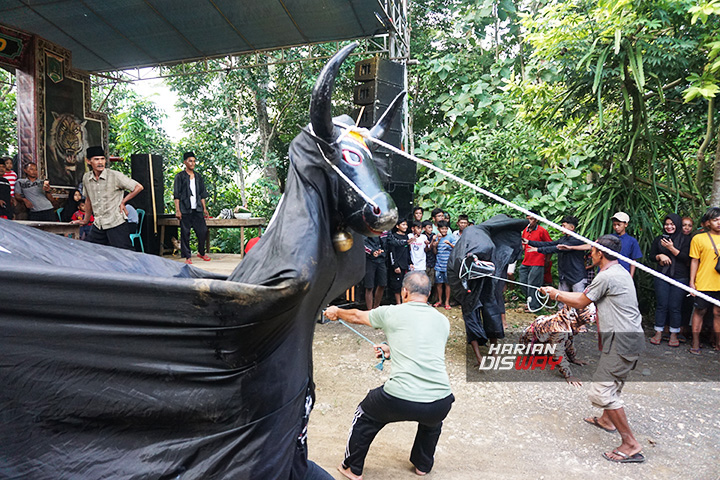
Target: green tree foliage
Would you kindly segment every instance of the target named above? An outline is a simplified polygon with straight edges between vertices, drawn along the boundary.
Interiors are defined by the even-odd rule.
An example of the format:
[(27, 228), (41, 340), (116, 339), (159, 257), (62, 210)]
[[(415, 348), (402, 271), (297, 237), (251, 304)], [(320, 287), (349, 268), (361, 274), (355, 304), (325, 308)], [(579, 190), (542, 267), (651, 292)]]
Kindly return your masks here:
[[(267, 53), (255, 56), (231, 57), (209, 61), (205, 63), (174, 67), (166, 72), (172, 75), (166, 82), (180, 97), (179, 107), (184, 113), (184, 129), (190, 134), (182, 143), (188, 148), (192, 148), (211, 170), (217, 184), (217, 201), (221, 197), (225, 207), (247, 204), (255, 214), (270, 217), (284, 188), (288, 165), (288, 149), (291, 141), (309, 121), (308, 110), (310, 94), (316, 78), (325, 61), (334, 51), (334, 45), (303, 47), (279, 53)], [(351, 112), (352, 65), (348, 61), (336, 87), (338, 99), (346, 98), (345, 102), (335, 102), (338, 114)], [(249, 189), (247, 179), (252, 179), (254, 187)]]
[[(698, 215), (711, 186), (696, 181), (698, 146), (706, 131), (708, 102), (700, 97), (686, 104), (682, 93), (691, 85), (690, 72), (701, 74), (712, 57), (711, 38), (718, 31), (717, 23), (692, 23), (689, 11), (696, 3), (688, 0), (629, 0), (510, 2), (486, 1), (468, 3), (432, 1), (416, 2), (413, 19), (420, 24), (413, 30), (413, 49), (421, 64), (412, 72), (418, 86), (413, 93), (416, 154), (523, 206), (537, 208), (556, 221), (567, 212), (581, 216), (581, 231), (590, 237), (609, 232), (609, 218), (615, 210), (627, 210), (633, 218), (632, 229), (646, 248), (659, 230), (660, 219), (668, 210)], [(422, 169), (416, 193), (424, 206), (443, 205), (455, 214), (468, 213), (481, 220), (506, 209), (452, 184), (434, 173)], [(437, 37), (439, 30), (450, 27), (448, 35)], [(437, 14), (428, 15), (425, 7)]]
[(0, 68), (0, 155), (13, 154), (17, 152), (17, 133), (15, 76)]

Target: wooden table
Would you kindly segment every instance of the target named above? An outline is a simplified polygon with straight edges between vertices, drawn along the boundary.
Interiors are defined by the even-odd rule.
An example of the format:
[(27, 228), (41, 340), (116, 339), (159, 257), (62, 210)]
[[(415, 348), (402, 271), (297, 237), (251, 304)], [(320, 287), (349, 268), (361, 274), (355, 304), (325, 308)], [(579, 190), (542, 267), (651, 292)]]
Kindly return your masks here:
[(67, 222), (32, 221), (20, 220), (15, 220), (16, 223), (35, 228), (51, 233), (62, 235), (66, 237), (71, 237), (75, 239), (79, 239), (79, 233), (80, 225)]
[[(259, 217), (254, 217), (245, 219), (231, 219), (209, 218), (205, 219), (208, 230), (208, 234), (206, 242), (206, 252), (210, 253), (210, 230), (220, 228), (240, 228), (242, 250), (240, 254), (244, 258), (244, 228), (249, 227), (259, 228), (260, 235), (262, 233), (262, 229), (266, 224), (266, 219)], [(180, 220), (172, 216), (171, 218), (158, 218), (157, 224), (160, 228), (160, 246), (159, 255), (162, 256), (165, 250), (163, 243), (165, 236), (165, 226), (180, 227)]]

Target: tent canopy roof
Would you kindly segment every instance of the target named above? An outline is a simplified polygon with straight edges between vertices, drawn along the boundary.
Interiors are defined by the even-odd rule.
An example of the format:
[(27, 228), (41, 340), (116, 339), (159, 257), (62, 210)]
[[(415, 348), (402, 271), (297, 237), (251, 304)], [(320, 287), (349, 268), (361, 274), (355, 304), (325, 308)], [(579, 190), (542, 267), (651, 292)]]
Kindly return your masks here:
[(73, 0), (4, 0), (0, 5), (0, 20), (3, 24), (41, 36), (72, 51), (74, 67), (91, 72), (113, 71), (139, 67), (167, 64), (290, 46), (368, 37), (386, 33), (387, 17), (378, 2), (373, 0)]

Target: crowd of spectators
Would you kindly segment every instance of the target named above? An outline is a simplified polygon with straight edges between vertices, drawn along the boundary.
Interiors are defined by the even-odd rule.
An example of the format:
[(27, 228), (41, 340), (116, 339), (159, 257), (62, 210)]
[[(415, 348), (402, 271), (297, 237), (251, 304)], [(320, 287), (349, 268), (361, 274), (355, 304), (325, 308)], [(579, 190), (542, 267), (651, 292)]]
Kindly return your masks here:
[[(463, 230), (472, 224), (467, 215), (459, 215), (454, 231), (448, 221), (449, 215), (440, 208), (433, 209), (427, 217), (423, 208), (415, 207), (409, 219), (400, 219), (394, 229), (377, 238), (368, 238), (365, 242), (367, 265), (365, 281), (367, 309), (378, 308), (387, 285), (396, 304), (400, 302), (400, 288), (407, 271), (424, 270), (433, 284), (431, 305), (449, 310), (453, 304), (452, 293), (447, 282), (447, 260)], [(665, 216), (646, 259), (660, 273), (684, 285), (688, 285), (720, 301), (720, 273), (716, 272), (717, 256), (716, 249), (720, 242), (720, 208), (711, 208), (700, 220), (700, 228), (696, 229), (691, 218), (672, 213)], [(570, 235), (564, 234), (553, 240), (547, 230), (532, 216), (528, 216), (528, 225), (522, 232), (523, 254), (513, 277), (514, 264), (509, 269), (509, 275), (525, 285), (519, 293), (527, 302), (525, 311), (531, 313), (541, 311), (544, 305), (538, 297), (538, 287), (552, 284), (552, 256), (557, 254), (557, 273), (558, 291), (584, 292), (597, 273), (590, 257), (590, 246)], [(672, 348), (692, 339), (691, 353), (700, 354), (700, 334), (710, 328), (713, 348), (720, 349), (720, 308), (675, 286), (661, 278), (653, 278), (656, 296), (654, 334), (649, 341), (657, 346), (665, 340)], [(619, 240), (621, 246), (620, 255), (639, 262), (644, 256), (637, 239), (629, 233), (631, 218), (627, 212), (618, 211), (611, 218), (608, 233)], [(560, 224), (571, 232), (580, 231), (579, 218), (566, 214)], [(620, 258), (619, 264), (634, 278), (636, 267)], [(518, 291), (512, 288), (510, 295), (518, 295)]]

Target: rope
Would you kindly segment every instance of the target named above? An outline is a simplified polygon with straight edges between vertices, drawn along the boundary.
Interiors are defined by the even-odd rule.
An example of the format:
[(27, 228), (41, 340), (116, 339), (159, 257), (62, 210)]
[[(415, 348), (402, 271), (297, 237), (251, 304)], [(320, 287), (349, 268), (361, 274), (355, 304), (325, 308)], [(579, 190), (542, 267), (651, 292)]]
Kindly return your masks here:
[[(542, 216), (536, 214), (512, 202), (469, 182), (426, 161), (409, 154), (392, 145), (370, 136), (368, 132), (361, 129), (353, 129), (354, 132), (359, 134), (368, 140), (419, 164), (437, 172), (488, 197), (504, 205), (519, 211), (568, 235), (594, 247), (607, 254), (617, 257), (643, 271), (691, 294), (707, 301), (712, 304), (720, 307), (720, 301), (660, 273), (632, 259), (626, 257), (575, 232), (569, 230)], [(348, 129), (347, 125), (335, 123), (337, 125)]]
[(532, 313), (539, 311), (546, 307), (551, 309), (555, 308), (557, 305), (557, 301), (552, 307), (548, 307), (548, 303), (550, 299), (549, 295), (544, 293), (540, 292), (540, 287), (520, 282), (507, 279), (489, 274), (481, 274), (481, 276), (493, 278), (501, 281), (515, 284), (526, 287), (535, 289), (536, 290), (535, 294), (536, 298), (541, 305), (537, 309), (533, 309), (530, 307), (531, 299), (528, 295), (527, 304), (528, 310)]
[[(338, 321), (340, 323), (355, 333), (360, 337), (370, 343), (375, 349), (375, 342), (374, 342), (354, 328), (339, 318)], [(384, 363), (387, 358), (386, 357), (383, 350), (380, 348), (376, 348), (381, 351), (382, 358), (380, 362), (374, 367), (379, 370), (383, 370)]]
[[(371, 205), (376, 209), (380, 207), (364, 192), (350, 179), (341, 171), (339, 167), (331, 162), (325, 155), (320, 145), (316, 143), (316, 145), (321, 154), (323, 158), (337, 174), (367, 202)], [(341, 137), (345, 135), (348, 132), (345, 132)]]

